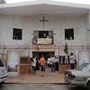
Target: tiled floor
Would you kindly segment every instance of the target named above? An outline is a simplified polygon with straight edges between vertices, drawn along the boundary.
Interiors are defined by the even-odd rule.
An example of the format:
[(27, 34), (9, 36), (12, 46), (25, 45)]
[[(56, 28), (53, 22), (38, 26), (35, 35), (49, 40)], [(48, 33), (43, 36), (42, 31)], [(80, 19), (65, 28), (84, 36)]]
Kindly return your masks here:
[(65, 83), (64, 80), (64, 74), (60, 74), (59, 72), (55, 72), (47, 71), (43, 73), (39, 71), (36, 73), (36, 75), (27, 74), (15, 76), (8, 76), (8, 80), (7, 78), (6, 83), (35, 83), (33, 84), (38, 83), (48, 83), (46, 84), (51, 83), (63, 83), (61, 84)]

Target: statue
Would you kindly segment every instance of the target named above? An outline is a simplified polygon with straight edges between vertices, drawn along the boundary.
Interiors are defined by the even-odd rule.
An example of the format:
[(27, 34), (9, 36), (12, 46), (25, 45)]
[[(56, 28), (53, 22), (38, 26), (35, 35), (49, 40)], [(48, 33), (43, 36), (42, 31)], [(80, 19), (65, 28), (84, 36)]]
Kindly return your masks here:
[(68, 53), (68, 46), (66, 42), (65, 45), (64, 51), (67, 55)]

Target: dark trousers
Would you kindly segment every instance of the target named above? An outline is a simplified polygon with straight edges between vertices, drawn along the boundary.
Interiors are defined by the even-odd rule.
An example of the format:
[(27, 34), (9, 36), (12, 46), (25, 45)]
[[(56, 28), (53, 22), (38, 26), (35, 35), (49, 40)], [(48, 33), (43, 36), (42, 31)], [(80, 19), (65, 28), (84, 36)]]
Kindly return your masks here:
[(44, 71), (45, 73), (45, 65), (41, 65), (41, 72)]
[(75, 68), (75, 64), (73, 64), (75, 63), (71, 64), (71, 69), (74, 69)]
[(32, 66), (32, 74), (36, 74), (36, 66)]
[(56, 63), (54, 61), (51, 66), (51, 71), (54, 72), (55, 72), (56, 68)]

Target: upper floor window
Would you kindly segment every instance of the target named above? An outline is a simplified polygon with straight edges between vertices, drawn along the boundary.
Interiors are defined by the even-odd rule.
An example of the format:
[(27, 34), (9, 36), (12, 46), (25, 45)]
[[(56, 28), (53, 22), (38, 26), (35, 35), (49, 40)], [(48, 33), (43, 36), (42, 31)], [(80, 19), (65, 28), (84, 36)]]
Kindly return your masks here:
[(65, 29), (65, 40), (74, 40), (74, 29), (72, 28), (68, 28), (70, 29)]
[(22, 40), (22, 29), (18, 28), (13, 28), (13, 39), (18, 40)]

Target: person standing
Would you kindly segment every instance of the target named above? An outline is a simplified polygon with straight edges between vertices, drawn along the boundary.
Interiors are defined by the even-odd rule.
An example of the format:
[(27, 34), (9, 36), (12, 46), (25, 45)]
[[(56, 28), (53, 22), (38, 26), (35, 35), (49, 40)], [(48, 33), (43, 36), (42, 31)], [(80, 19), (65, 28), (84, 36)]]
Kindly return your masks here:
[(55, 56), (56, 64), (56, 71), (59, 71), (59, 56)]
[(40, 66), (38, 60), (39, 62), (39, 58), (36, 58), (36, 71), (41, 69), (38, 67)]
[(36, 74), (36, 58), (34, 56), (31, 61), (32, 73), (32, 74)]
[(56, 68), (56, 60), (54, 56), (52, 57), (51, 58), (52, 63), (51, 68), (51, 72), (55, 72)]
[(44, 71), (45, 73), (45, 69), (46, 61), (43, 55), (42, 55), (39, 61), (41, 69), (41, 73), (42, 72)]
[(49, 68), (51, 68), (52, 62), (50, 56), (47, 60), (47, 64)]
[(71, 69), (74, 69), (75, 67), (76, 62), (76, 58), (74, 54), (72, 53), (71, 52), (70, 59)]

